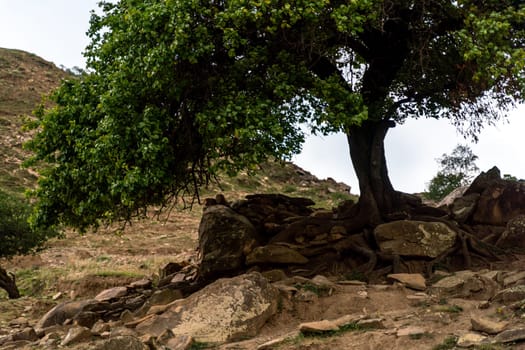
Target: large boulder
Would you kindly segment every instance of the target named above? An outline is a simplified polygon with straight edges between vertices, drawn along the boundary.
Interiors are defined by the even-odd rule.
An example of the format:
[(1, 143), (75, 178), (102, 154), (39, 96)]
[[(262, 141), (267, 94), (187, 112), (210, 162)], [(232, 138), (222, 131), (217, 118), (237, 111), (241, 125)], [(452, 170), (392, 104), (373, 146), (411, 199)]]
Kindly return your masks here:
[(62, 325), (67, 319), (72, 319), (83, 311), (87, 308), (94, 305), (98, 304), (98, 301), (91, 299), (87, 299), (89, 300), (71, 301), (65, 302), (55, 306), (44, 315), (37, 323), (35, 327), (38, 331), (39, 330), (55, 325)]
[(505, 226), (509, 220), (519, 215), (525, 214), (525, 183), (513, 181), (497, 181), (490, 185), (482, 192), (473, 215), (473, 223), (502, 226)]
[(276, 312), (279, 292), (260, 273), (255, 272), (231, 278), (218, 280), (185, 299), (175, 302), (163, 313), (152, 317), (138, 324), (136, 328), (139, 333), (158, 336), (170, 329), (174, 335), (191, 335), (196, 341), (212, 343), (232, 341), (255, 336), (267, 320)]
[[(480, 174), (472, 183), (465, 193), (463, 198), (474, 198), (479, 195), (474, 208), (471, 221), (475, 224), (479, 224), (501, 226), (505, 226), (509, 220), (517, 216), (525, 213), (525, 182), (505, 180), (501, 178), (499, 169), (496, 167)], [(468, 207), (472, 210), (473, 206), (471, 202)]]
[(216, 205), (205, 208), (199, 227), (199, 248), (201, 256), (201, 261), (199, 269), (199, 275), (205, 279), (209, 279), (220, 277), (240, 271), (244, 266), (245, 256), (250, 253), (259, 241), (255, 227), (250, 222), (247, 218), (237, 213), (230, 208), (224, 205)]
[(377, 226), (374, 231), (375, 240), (379, 246), (380, 251), (384, 253), (405, 256), (434, 258), (445, 252), (456, 243), (457, 233), (450, 228), (446, 224), (439, 222), (429, 222), (402, 220), (383, 224)]

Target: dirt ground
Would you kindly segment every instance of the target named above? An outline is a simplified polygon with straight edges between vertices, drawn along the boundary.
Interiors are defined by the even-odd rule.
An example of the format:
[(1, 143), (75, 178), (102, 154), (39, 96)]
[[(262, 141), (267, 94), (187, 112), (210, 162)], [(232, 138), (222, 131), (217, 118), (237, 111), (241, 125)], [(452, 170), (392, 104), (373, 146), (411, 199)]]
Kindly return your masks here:
[[(442, 299), (432, 296), (430, 289), (423, 292), (409, 289), (399, 284), (386, 283), (357, 285), (339, 284), (331, 291), (314, 294), (303, 300), (293, 297), (284, 297), (279, 305), (279, 311), (263, 328), (257, 337), (243, 342), (223, 346), (222, 349), (254, 349), (260, 344), (279, 337), (288, 338), (277, 349), (291, 350), (336, 349), (374, 350), (379, 349), (450, 349), (455, 347), (445, 347), (448, 341), (470, 331), (471, 316), (479, 316), (496, 321), (505, 320), (517, 327), (525, 322), (520, 316), (496, 304), (484, 309), (479, 308), (481, 300), (453, 299)], [(8, 300), (6, 294), (0, 294), (0, 336), (7, 333), (15, 320), (22, 317), (32, 324), (54, 305), (65, 300), (88, 298), (111, 286), (122, 285), (145, 276), (155, 276), (160, 268), (170, 261), (186, 261), (195, 259), (195, 249), (197, 245), (198, 225), (201, 210), (197, 207), (193, 212), (176, 213), (167, 218), (157, 218), (135, 223), (121, 232), (117, 227), (82, 236), (70, 232), (65, 240), (52, 240), (46, 249), (34, 256), (18, 257), (8, 262), (3, 262), (3, 266), (16, 273), (23, 297), (17, 300)], [(304, 322), (336, 319), (345, 315), (364, 316), (381, 319), (381, 327), (370, 330), (354, 330), (326, 336), (305, 336), (297, 333), (298, 325)], [(514, 344), (507, 347), (488, 345), (476, 349), (525, 349), (525, 345)], [(525, 259), (519, 259), (506, 269), (519, 270), (525, 268)], [(418, 327), (414, 335), (399, 335), (398, 331)]]

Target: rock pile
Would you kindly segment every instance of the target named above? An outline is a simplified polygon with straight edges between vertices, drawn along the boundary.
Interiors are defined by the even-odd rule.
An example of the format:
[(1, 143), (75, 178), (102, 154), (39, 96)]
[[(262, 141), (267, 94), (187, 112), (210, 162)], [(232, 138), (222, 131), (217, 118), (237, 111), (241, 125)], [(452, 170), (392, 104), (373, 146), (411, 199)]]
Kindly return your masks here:
[[(50, 349), (65, 348), (81, 350), (118, 350), (122, 349), (153, 350), (188, 350), (195, 344), (213, 344), (220, 349), (271, 349), (302, 336), (338, 334), (352, 329), (400, 338), (427, 335), (436, 331), (422, 324), (417, 309), (424, 306), (426, 318), (435, 313), (443, 321), (444, 314), (462, 311), (461, 307), (447, 302), (465, 300), (477, 303), (477, 312), (471, 311), (469, 328), (455, 328), (451, 334), (457, 341), (457, 346), (463, 348), (497, 343), (512, 344), (525, 341), (525, 325), (521, 316), (525, 299), (525, 275), (523, 271), (486, 270), (478, 271), (467, 270), (454, 273), (441, 272), (433, 276), (434, 283), (419, 274), (398, 274), (388, 275), (394, 284), (368, 284), (360, 281), (340, 280), (319, 275), (312, 278), (297, 276), (287, 277), (281, 273), (281, 278), (271, 283), (259, 273), (254, 272), (231, 278), (220, 279), (186, 298), (182, 298), (180, 291), (169, 289), (152, 289), (150, 281), (142, 280), (124, 287), (116, 287), (103, 291), (93, 299), (62, 303), (51, 310), (33, 327), (23, 318), (13, 320), (11, 333), (0, 337), (0, 349)], [(271, 318), (288, 309), (297, 310), (325, 298), (350, 297), (357, 304), (366, 302), (375, 293), (395, 293), (404, 294), (406, 315), (401, 316), (396, 313), (366, 313), (366, 308), (357, 307), (356, 312), (344, 313), (346, 305), (340, 304), (341, 311), (336, 318), (320, 318), (291, 324), (282, 333), (253, 339)], [(146, 301), (140, 306), (124, 307), (139, 296)], [(494, 313), (502, 315), (496, 319)]]

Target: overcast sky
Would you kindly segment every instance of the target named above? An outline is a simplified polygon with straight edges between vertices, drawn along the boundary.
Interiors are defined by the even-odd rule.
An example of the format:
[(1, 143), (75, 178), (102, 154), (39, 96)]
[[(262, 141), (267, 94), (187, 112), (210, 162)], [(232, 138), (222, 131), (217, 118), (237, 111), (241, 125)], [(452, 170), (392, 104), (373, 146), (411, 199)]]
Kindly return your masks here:
[[(89, 42), (85, 34), (89, 26), (90, 10), (96, 9), (98, 0), (0, 0), (0, 47), (24, 50), (38, 55), (51, 62), (70, 68), (75, 66), (84, 67), (86, 62), (81, 53)], [(404, 124), (390, 130), (386, 138), (386, 150), (390, 176), (395, 188), (407, 192), (419, 192), (424, 190), (427, 183), (436, 173), (438, 169), (436, 159), (444, 153), (450, 153), (457, 143), (468, 144), (445, 120), (409, 120)], [(508, 173), (520, 178), (525, 178), (525, 165), (523, 153), (525, 142), (523, 136), (525, 129), (525, 106), (521, 106), (510, 113), (509, 120), (494, 127), (488, 127), (481, 133), (477, 144), (469, 144), (479, 158), (477, 165), (482, 170), (487, 170), (496, 164), (503, 174)], [(358, 185), (350, 160), (348, 146), (344, 135), (337, 134), (326, 137), (309, 137), (303, 148), (303, 152), (294, 158), (295, 163), (321, 178), (331, 177), (352, 186), (352, 192), (357, 192)]]

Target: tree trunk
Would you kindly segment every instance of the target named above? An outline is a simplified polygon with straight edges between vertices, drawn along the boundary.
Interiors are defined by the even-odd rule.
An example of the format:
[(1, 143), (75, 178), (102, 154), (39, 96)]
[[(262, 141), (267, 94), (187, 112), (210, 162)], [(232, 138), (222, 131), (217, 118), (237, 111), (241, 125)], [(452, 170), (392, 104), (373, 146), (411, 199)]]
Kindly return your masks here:
[(12, 274), (8, 274), (6, 270), (1, 267), (0, 268), (0, 288), (6, 290), (10, 299), (15, 299), (20, 297), (20, 294), (15, 282), (15, 276)]
[(368, 224), (376, 225), (382, 222), (386, 216), (394, 211), (400, 203), (400, 194), (394, 190), (389, 178), (388, 173), (384, 149), (384, 139), (389, 128), (395, 126), (394, 121), (365, 121), (359, 126), (353, 126), (349, 128), (347, 135), (352, 162), (359, 181), (360, 195), (357, 214), (361, 219), (366, 219)]

